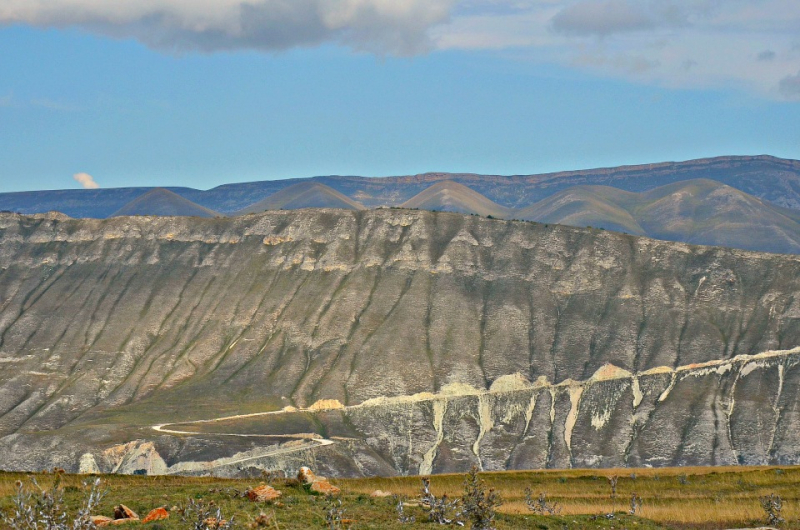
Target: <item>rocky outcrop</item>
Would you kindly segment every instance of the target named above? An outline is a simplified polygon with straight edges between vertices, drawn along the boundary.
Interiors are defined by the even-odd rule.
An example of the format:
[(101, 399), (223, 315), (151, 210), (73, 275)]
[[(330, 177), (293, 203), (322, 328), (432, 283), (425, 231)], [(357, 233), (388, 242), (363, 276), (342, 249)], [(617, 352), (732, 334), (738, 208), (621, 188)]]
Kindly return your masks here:
[(135, 520), (139, 520), (138, 514), (123, 504), (114, 507), (114, 520), (122, 520), (126, 519)]
[[(258, 418), (261, 432), (279, 431), (292, 415), (314, 413), (314, 419), (330, 437), (330, 444), (308, 447), (285, 444), (281, 453), (239, 456), (236, 466), (195, 463), (197, 472), (234, 477), (245, 465), (263, 469), (297, 470), (298, 481), (324, 490), (327, 480), (297, 462), (312, 462), (327, 473), (350, 476), (463, 472), (474, 466), (487, 470), (587, 467), (650, 467), (685, 465), (792, 465), (800, 463), (800, 438), (794, 425), (800, 375), (800, 348), (678, 367), (660, 367), (636, 374), (607, 364), (586, 381), (567, 380), (555, 385), (543, 379), (531, 383), (516, 375), (486, 391), (456, 384), (440, 393), (377, 399), (339, 410), (266, 413)], [(174, 424), (173, 429), (189, 429), (194, 425), (204, 426), (193, 435), (205, 440), (214, 436), (213, 422)], [(218, 420), (228, 432), (216, 436), (248, 431), (248, 425), (225, 417)], [(172, 473), (186, 473), (186, 467), (167, 470)]]
[(281, 492), (268, 485), (261, 485), (255, 488), (247, 490), (245, 494), (248, 499), (253, 502), (268, 502), (276, 500), (282, 496)]
[[(800, 260), (792, 257), (668, 243), (599, 231), (429, 212), (387, 210), (352, 212), (318, 210), (270, 213), (233, 219), (118, 218), (102, 221), (0, 214), (0, 400), (0, 453), (7, 469), (38, 469), (55, 465), (77, 471), (82, 455), (91, 452), (100, 471), (234, 475), (243, 465), (292, 470), (309, 463), (327, 474), (440, 472), (479, 462), (485, 469), (543, 466), (794, 461), (792, 427), (796, 388), (792, 363), (731, 378), (736, 371), (683, 378), (675, 367), (736, 359), (772, 350), (788, 350), (800, 344)], [(193, 435), (171, 433), (177, 423), (239, 414), (236, 430), (221, 422), (192, 425)], [(247, 414), (285, 409), (278, 423), (261, 424)], [(761, 399), (782, 380), (781, 398)], [(597, 380), (599, 369), (630, 376)], [(336, 406), (304, 410), (319, 400)], [(731, 443), (722, 440), (729, 419)], [(153, 424), (172, 424), (158, 432)]]
[(160, 507), (150, 511), (146, 517), (142, 521), (143, 525), (150, 522), (168, 519), (170, 514), (165, 507)]

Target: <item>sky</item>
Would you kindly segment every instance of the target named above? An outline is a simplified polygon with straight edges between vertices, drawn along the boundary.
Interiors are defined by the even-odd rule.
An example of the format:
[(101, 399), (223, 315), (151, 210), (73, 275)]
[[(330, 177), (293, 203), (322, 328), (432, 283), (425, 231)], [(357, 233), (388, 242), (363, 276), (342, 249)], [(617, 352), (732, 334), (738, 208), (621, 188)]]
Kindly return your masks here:
[(328, 175), (390, 176), (437, 171), (497, 174), (526, 174), (729, 155), (767, 154), (800, 160), (800, 1), (789, 0), (113, 0), (0, 0), (0, 192), (49, 189), (143, 186), (186, 186), (204, 190), (224, 183)]

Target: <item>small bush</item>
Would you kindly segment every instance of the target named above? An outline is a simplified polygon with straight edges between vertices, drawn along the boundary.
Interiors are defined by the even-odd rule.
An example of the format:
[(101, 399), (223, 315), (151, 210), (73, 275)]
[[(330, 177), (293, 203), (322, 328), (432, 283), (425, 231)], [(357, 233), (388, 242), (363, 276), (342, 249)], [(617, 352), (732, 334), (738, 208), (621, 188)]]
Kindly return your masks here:
[[(220, 509), (213, 501), (208, 503), (202, 499), (193, 499), (189, 498), (185, 506), (177, 512), (181, 514), (182, 522), (189, 524), (192, 530), (230, 530), (235, 527), (234, 516), (226, 520), (222, 514)], [(216, 511), (213, 510), (216, 506)]]
[(631, 515), (636, 515), (641, 513), (642, 504), (643, 502), (641, 498), (636, 493), (632, 493), (630, 501), (630, 508), (628, 513)]
[(93, 484), (84, 483), (84, 499), (76, 514), (70, 516), (64, 504), (64, 490), (61, 486), (63, 471), (59, 469), (52, 485), (49, 489), (41, 488), (35, 479), (30, 477), (30, 481), (37, 491), (32, 491), (24, 486), (21, 481), (16, 481), (16, 494), (14, 498), (14, 507), (10, 514), (3, 514), (2, 521), (5, 527), (14, 530), (37, 530), (43, 528), (49, 530), (90, 530), (96, 528), (90, 520), (90, 516), (105, 495), (105, 490), (101, 488), (101, 482), (99, 478), (95, 480)]
[(430, 490), (430, 478), (422, 478), (423, 487), (420, 502), (424, 509), (428, 511), (429, 521), (442, 525), (456, 524), (463, 527), (463, 522), (459, 519), (460, 515), (458, 511), (461, 502), (458, 499), (450, 501), (446, 494), (439, 498), (432, 494)]
[(533, 500), (532, 491), (530, 488), (526, 488), (525, 493), (525, 501), (529, 510), (538, 515), (558, 515), (561, 511), (561, 507), (556, 503), (552, 503), (548, 502), (546, 492), (541, 492), (537, 498)]
[(493, 525), (496, 514), (496, 508), (502, 505), (502, 501), (494, 489), (486, 490), (484, 482), (478, 477), (478, 468), (473, 466), (464, 481), (464, 493), (462, 497), (463, 514), (470, 521), (472, 530), (495, 530)]
[(768, 524), (774, 526), (778, 526), (786, 521), (781, 515), (782, 507), (782, 500), (780, 496), (774, 493), (760, 498), (761, 505), (766, 514)]
[(398, 521), (402, 524), (415, 523), (415, 517), (406, 515), (404, 509), (404, 504), (402, 499), (398, 497), (397, 500), (396, 510), (398, 517)]
[(340, 530), (344, 528), (343, 524), (343, 520), (346, 509), (342, 507), (342, 500), (339, 498), (331, 495), (327, 495), (325, 504), (323, 508), (325, 512), (326, 525), (329, 530)]
[(616, 510), (616, 502), (617, 486), (619, 477), (616, 474), (607, 478), (611, 492), (610, 497), (612, 505), (610, 514), (612, 517)]

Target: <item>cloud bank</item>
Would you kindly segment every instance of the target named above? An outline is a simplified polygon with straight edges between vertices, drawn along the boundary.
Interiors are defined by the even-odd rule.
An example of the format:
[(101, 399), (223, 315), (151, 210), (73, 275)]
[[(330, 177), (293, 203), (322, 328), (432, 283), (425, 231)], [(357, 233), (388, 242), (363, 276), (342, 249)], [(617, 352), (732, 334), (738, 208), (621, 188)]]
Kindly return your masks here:
[(515, 57), (539, 63), (558, 64), (603, 76), (623, 78), (635, 82), (682, 88), (741, 88), (773, 98), (797, 99), (796, 79), (800, 66), (800, 3), (796, 0), (113, 0), (1, 0), (0, 25), (21, 24), (42, 28), (74, 27), (115, 38), (134, 38), (156, 50), (212, 52), (243, 49), (276, 51), (331, 43), (382, 55), (413, 55), (438, 50), (512, 50)]
[(92, 176), (86, 173), (78, 173), (73, 175), (73, 179), (80, 183), (84, 189), (97, 189), (101, 187), (97, 184)]
[(46, 28), (76, 27), (117, 38), (134, 38), (153, 48), (172, 51), (198, 50), (207, 52), (240, 49), (252, 49), (272, 51), (333, 42), (343, 44), (359, 50), (404, 55), (419, 53), (430, 48), (427, 31), (431, 26), (447, 21), (454, 0), (132, 0), (4, 0), (0, 5), (0, 24), (23, 24)]
[(580, 35), (608, 36), (612, 34), (648, 30), (663, 26), (681, 26), (686, 24), (686, 14), (668, 2), (648, 2), (644, 0), (607, 0), (603, 1), (584, 1), (567, 6), (554, 17), (552, 21), (554, 29), (567, 34)]
[(636, 82), (676, 88), (735, 88), (777, 99), (796, 99), (796, 75), (800, 67), (800, 3), (796, 0), (483, 0), (469, 0), (469, 9), (463, 1), (450, 23), (432, 29), (439, 47), (450, 49), (513, 49), (515, 56), (527, 56), (527, 60), (564, 65), (606, 77), (622, 78)]

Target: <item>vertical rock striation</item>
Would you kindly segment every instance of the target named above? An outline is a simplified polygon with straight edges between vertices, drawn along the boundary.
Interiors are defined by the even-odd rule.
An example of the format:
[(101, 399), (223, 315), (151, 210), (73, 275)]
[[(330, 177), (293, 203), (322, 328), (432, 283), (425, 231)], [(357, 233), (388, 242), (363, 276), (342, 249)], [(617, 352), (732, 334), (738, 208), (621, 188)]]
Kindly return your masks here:
[[(793, 364), (718, 373), (718, 367), (692, 369), (690, 377), (677, 368), (800, 345), (800, 260), (792, 257), (662, 242), (601, 231), (492, 220), (454, 214), (396, 210), (356, 212), (312, 210), (268, 213), (231, 219), (117, 218), (104, 221), (0, 214), (0, 366), (0, 452), (10, 468), (31, 468), (53, 460), (75, 467), (84, 453), (154, 436), (149, 425), (309, 405), (322, 399), (337, 400), (350, 408), (286, 416), (280, 433), (315, 432), (336, 444), (306, 449), (323, 453), (347, 475), (387, 470), (405, 473), (458, 471), (473, 463), (488, 469), (537, 467), (793, 461), (797, 377)], [(261, 441), (217, 438), (205, 445), (162, 432), (152, 441), (167, 470), (181, 461), (211, 462), (238, 452), (259, 451)], [(352, 407), (374, 398), (407, 396), (436, 393), (437, 399), (393, 402), (384, 408)], [(525, 380), (539, 390), (498, 391)], [(463, 385), (493, 392), (464, 396)]]

